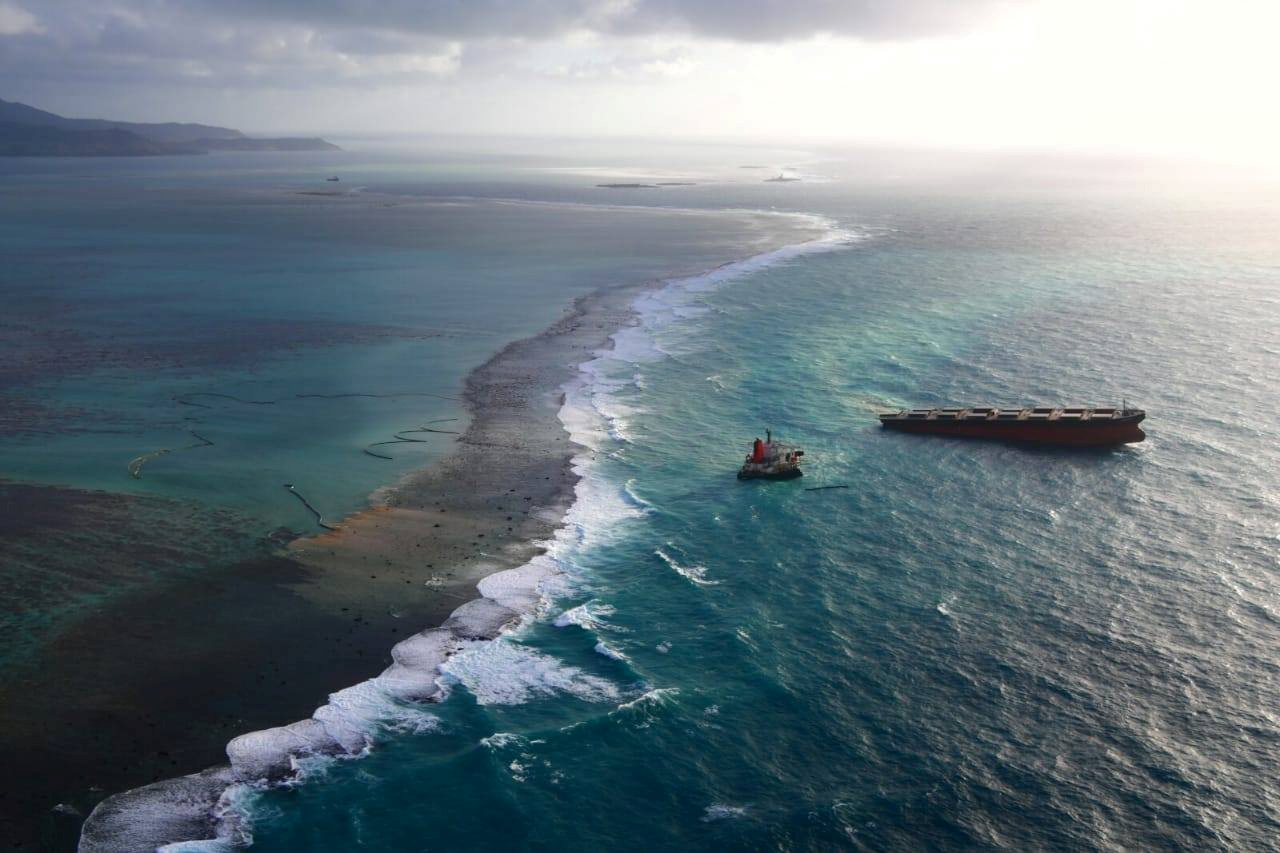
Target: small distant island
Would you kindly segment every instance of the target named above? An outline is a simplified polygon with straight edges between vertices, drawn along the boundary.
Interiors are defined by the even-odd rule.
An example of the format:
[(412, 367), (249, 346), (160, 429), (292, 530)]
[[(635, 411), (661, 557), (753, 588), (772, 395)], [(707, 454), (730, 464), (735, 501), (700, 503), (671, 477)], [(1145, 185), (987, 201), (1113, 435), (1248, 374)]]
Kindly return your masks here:
[(674, 186), (695, 186), (696, 182), (676, 181), (669, 181), (650, 184), (644, 183), (604, 183), (595, 185), (599, 188), (618, 189), (627, 189), (656, 188)]
[(337, 151), (339, 147), (319, 137), (296, 137), (272, 138), (250, 137), (235, 129), (194, 123), (142, 123), (97, 119), (80, 119), (68, 118), (20, 103), (0, 100), (0, 156), (148, 156), (209, 153), (216, 151)]

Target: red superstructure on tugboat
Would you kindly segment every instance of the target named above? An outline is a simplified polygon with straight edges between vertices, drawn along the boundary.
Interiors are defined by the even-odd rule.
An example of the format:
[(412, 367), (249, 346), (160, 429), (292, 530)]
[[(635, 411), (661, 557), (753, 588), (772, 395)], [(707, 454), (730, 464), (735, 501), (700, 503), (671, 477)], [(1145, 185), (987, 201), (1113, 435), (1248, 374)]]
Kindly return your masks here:
[(1046, 407), (1004, 409), (991, 407), (923, 409), (904, 410), (878, 414), (884, 428), (913, 433), (1078, 446), (1101, 446), (1140, 442), (1146, 438), (1139, 425), (1145, 418), (1145, 411), (1125, 406), (1120, 408)]
[(752, 451), (747, 457), (738, 474), (738, 479), (790, 479), (802, 476), (799, 465), (805, 451), (793, 446), (775, 442), (770, 431), (766, 429), (766, 439), (762, 441), (758, 436), (754, 441)]

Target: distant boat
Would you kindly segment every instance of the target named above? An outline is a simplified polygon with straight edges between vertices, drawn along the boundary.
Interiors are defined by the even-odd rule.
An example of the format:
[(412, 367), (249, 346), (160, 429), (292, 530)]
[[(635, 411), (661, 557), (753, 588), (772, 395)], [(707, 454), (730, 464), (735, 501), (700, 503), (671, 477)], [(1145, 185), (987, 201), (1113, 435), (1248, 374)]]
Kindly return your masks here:
[(1146, 435), (1138, 426), (1145, 418), (1144, 410), (1127, 408), (1127, 404), (1119, 408), (1050, 407), (1001, 409), (992, 407), (970, 408), (917, 409), (881, 413), (878, 417), (883, 428), (911, 433), (1076, 446), (1102, 446), (1141, 442)]
[(327, 177), (326, 181), (331, 182), (337, 182), (341, 180), (338, 176), (332, 176), (328, 178)]
[(787, 175), (784, 172), (780, 172), (777, 176), (764, 180), (767, 182), (797, 182), (801, 181), (801, 178)]
[(747, 457), (738, 474), (738, 479), (790, 479), (802, 476), (802, 472), (799, 467), (804, 451), (794, 446), (775, 442), (770, 431), (766, 429), (766, 440), (755, 439), (751, 453)]

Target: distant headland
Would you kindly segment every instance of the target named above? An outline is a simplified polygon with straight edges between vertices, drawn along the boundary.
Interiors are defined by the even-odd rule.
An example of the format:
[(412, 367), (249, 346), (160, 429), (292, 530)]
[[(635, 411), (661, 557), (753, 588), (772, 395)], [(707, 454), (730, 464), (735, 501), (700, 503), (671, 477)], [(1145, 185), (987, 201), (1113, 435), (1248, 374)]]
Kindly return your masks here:
[(0, 156), (145, 156), (208, 153), (214, 151), (313, 151), (340, 150), (337, 146), (320, 138), (268, 138), (250, 137), (235, 129), (192, 123), (140, 123), (98, 119), (78, 119), (68, 118), (23, 104), (0, 99)]

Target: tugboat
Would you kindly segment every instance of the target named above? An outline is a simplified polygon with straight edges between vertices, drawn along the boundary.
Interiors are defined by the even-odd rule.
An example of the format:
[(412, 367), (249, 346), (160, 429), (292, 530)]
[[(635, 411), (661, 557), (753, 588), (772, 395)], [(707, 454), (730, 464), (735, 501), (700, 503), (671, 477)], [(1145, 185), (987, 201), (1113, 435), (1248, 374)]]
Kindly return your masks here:
[(762, 441), (758, 436), (754, 441), (752, 451), (746, 458), (737, 476), (739, 480), (754, 479), (782, 480), (800, 477), (803, 473), (799, 467), (804, 451), (794, 446), (773, 441), (771, 430), (766, 430), (766, 439)]

